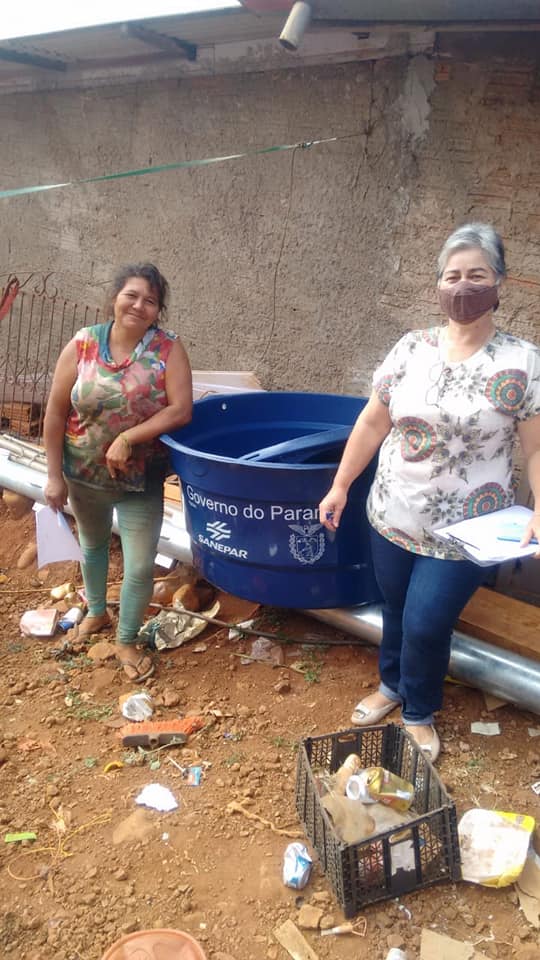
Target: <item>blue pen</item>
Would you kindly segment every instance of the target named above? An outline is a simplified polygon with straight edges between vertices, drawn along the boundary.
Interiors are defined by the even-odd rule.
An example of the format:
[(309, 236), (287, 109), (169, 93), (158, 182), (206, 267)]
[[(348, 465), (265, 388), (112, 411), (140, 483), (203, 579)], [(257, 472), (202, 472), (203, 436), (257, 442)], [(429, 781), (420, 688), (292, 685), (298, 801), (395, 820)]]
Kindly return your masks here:
[[(497, 540), (510, 542), (514, 542), (518, 543), (522, 541), (522, 536), (509, 534), (502, 534), (497, 536)], [(526, 546), (530, 544), (534, 545), (538, 545), (538, 540), (535, 538), (531, 538), (531, 539)]]
[[(329, 542), (333, 543), (335, 540), (337, 529), (330, 529), (326, 528), (326, 535)], [(325, 514), (325, 519), (328, 521), (333, 521), (334, 515), (334, 511), (327, 511)]]

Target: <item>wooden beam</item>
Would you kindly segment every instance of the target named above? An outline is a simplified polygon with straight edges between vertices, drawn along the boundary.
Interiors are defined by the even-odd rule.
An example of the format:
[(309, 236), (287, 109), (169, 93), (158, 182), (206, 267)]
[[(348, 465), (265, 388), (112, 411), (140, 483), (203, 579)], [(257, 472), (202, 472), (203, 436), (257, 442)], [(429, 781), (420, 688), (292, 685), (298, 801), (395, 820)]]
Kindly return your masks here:
[(34, 54), (30, 54), (10, 49), (0, 48), (0, 60), (3, 60), (55, 71), (65, 72), (67, 68), (67, 64), (63, 61)]
[(128, 36), (160, 50), (170, 53), (174, 53), (178, 56), (182, 56), (191, 61), (195, 61), (197, 57), (197, 46), (193, 44), (175, 37), (159, 33), (135, 23), (128, 22), (122, 25), (121, 30)]
[(458, 629), (471, 636), (484, 640), (489, 643), (536, 661), (540, 661), (540, 607), (532, 605), (485, 588), (480, 587), (463, 610), (457, 623)]

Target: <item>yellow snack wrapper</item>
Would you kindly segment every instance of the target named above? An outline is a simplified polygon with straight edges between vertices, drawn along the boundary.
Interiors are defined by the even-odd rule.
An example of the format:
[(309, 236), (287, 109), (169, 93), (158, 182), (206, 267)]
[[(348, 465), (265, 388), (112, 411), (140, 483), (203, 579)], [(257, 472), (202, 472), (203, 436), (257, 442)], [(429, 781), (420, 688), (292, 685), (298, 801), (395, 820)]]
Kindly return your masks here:
[(414, 788), (413, 784), (381, 767), (373, 767), (366, 770), (364, 775), (368, 792), (371, 797), (381, 803), (401, 812), (408, 810), (414, 800)]

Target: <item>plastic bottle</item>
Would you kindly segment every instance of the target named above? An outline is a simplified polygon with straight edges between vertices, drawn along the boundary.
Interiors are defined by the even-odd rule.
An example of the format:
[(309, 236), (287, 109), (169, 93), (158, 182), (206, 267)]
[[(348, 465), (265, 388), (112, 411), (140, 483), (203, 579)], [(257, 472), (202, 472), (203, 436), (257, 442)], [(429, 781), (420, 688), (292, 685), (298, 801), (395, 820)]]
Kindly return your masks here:
[(394, 948), (393, 946), (390, 950), (385, 959), (386, 960), (408, 960), (406, 953), (399, 948)]

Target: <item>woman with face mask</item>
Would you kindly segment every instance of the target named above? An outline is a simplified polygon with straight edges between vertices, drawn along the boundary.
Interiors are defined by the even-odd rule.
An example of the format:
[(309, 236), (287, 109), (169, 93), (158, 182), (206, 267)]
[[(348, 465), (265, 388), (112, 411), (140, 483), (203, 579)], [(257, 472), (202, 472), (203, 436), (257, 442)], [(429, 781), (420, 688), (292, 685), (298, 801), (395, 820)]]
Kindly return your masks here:
[(440, 327), (409, 332), (397, 343), (374, 374), (372, 394), (350, 435), (331, 490), (320, 504), (320, 520), (330, 531), (338, 527), (350, 486), (379, 449), (378, 468), (367, 504), (375, 572), (383, 600), (383, 633), (379, 657), (380, 687), (356, 705), (351, 720), (357, 726), (375, 724), (400, 706), (405, 727), (432, 762), (439, 756), (440, 742), (433, 721), (442, 704), (443, 683), (449, 664), (451, 632), (461, 611), (486, 575), (486, 568), (465, 559), (432, 532), (445, 524), (507, 507), (514, 502), (512, 458), (516, 433), (520, 441), (535, 502), (534, 515), (525, 532), (524, 542), (540, 538), (540, 349), (497, 328), (494, 317), (506, 271), (503, 241), (490, 225), (471, 223), (457, 229), (447, 240), (438, 259), (438, 293), (441, 309), (448, 321)]

